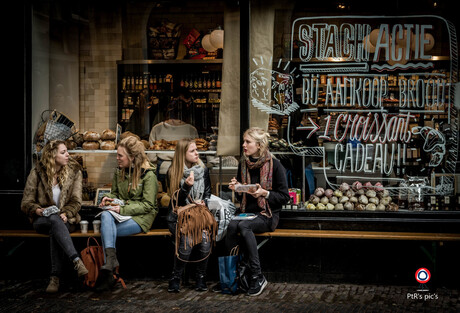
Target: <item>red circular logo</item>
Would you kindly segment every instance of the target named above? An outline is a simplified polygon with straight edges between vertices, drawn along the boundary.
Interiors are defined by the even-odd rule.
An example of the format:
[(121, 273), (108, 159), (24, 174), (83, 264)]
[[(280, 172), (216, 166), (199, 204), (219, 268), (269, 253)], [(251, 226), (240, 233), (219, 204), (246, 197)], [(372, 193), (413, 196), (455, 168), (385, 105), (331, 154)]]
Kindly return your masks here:
[(423, 284), (427, 283), (430, 279), (431, 278), (431, 274), (429, 270), (425, 268), (420, 268), (416, 271), (415, 275), (416, 281), (422, 284)]

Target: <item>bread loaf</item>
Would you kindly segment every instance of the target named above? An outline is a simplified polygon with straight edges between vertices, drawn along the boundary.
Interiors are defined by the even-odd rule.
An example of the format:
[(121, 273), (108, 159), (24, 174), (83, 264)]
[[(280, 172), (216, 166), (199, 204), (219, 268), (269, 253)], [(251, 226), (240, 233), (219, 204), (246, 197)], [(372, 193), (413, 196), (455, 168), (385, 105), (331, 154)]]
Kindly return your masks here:
[(120, 137), (120, 140), (122, 140), (130, 136), (134, 136), (135, 137), (139, 140), (140, 140), (140, 137), (137, 135), (129, 131), (125, 131), (127, 132), (123, 132)]
[(109, 129), (105, 129), (102, 133), (101, 136), (101, 140), (110, 140), (114, 141), (116, 138), (116, 133), (113, 131)]
[(100, 136), (97, 132), (89, 131), (85, 131), (83, 135), (83, 140), (86, 142), (95, 142), (100, 140)]
[(83, 149), (86, 150), (98, 150), (100, 146), (99, 142), (97, 141), (85, 141), (82, 146)]
[(102, 140), (100, 144), (100, 149), (105, 150), (115, 150), (116, 148), (115, 141), (111, 140)]

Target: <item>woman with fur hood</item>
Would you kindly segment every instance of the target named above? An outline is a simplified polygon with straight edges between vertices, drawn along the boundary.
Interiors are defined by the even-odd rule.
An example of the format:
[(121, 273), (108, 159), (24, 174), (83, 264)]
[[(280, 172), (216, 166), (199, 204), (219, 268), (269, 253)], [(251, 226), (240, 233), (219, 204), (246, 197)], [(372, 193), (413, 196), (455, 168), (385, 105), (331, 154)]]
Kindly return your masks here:
[(61, 274), (63, 261), (61, 258), (62, 252), (72, 261), (79, 277), (88, 273), (74, 246), (69, 232), (74, 231), (81, 219), (78, 213), (81, 207), (82, 193), (82, 177), (81, 166), (69, 156), (65, 142), (58, 140), (54, 140), (47, 143), (43, 149), (41, 159), (31, 171), (28, 177), (24, 190), (21, 209), (28, 217), (34, 228), (38, 233), (50, 235), (51, 273), (51, 277), (46, 292), (51, 293), (57, 292), (59, 288), (59, 278)]

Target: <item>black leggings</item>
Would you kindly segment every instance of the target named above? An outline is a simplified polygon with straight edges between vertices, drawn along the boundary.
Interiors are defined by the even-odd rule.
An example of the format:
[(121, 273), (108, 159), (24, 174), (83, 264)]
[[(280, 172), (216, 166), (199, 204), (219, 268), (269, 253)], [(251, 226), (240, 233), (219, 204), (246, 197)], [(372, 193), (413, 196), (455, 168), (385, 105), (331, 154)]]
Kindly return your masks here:
[[(256, 238), (254, 233), (260, 233), (272, 231), (272, 219), (259, 214), (258, 213), (256, 218), (251, 220), (232, 220), (228, 225), (225, 244), (228, 251), (239, 244), (240, 239), (244, 245), (247, 258), (252, 275), (257, 275), (261, 274), (261, 269)], [(238, 233), (242, 236), (239, 238)]]

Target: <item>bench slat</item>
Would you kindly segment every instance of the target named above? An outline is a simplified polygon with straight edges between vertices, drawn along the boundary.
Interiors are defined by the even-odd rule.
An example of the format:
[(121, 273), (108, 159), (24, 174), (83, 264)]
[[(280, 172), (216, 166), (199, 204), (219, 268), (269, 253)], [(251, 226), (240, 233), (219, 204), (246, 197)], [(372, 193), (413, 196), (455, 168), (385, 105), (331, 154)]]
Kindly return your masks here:
[[(367, 231), (350, 231), (328, 230), (315, 230), (293, 229), (278, 229), (273, 232), (269, 232), (257, 234), (255, 236), (264, 237), (280, 237), (303, 238), (325, 238), (348, 239), (370, 239), (393, 240), (415, 240), (438, 241), (460, 241), (460, 234), (450, 233), (428, 233), (406, 232), (389, 232)], [(0, 230), (0, 237), (47, 237), (47, 235), (39, 234), (32, 230)], [(146, 233), (140, 233), (132, 236), (146, 237), (151, 236), (172, 236), (168, 229), (153, 229)], [(71, 237), (77, 237), (100, 236), (100, 233), (94, 234), (91, 230), (86, 233), (82, 233), (78, 231), (71, 233)]]

